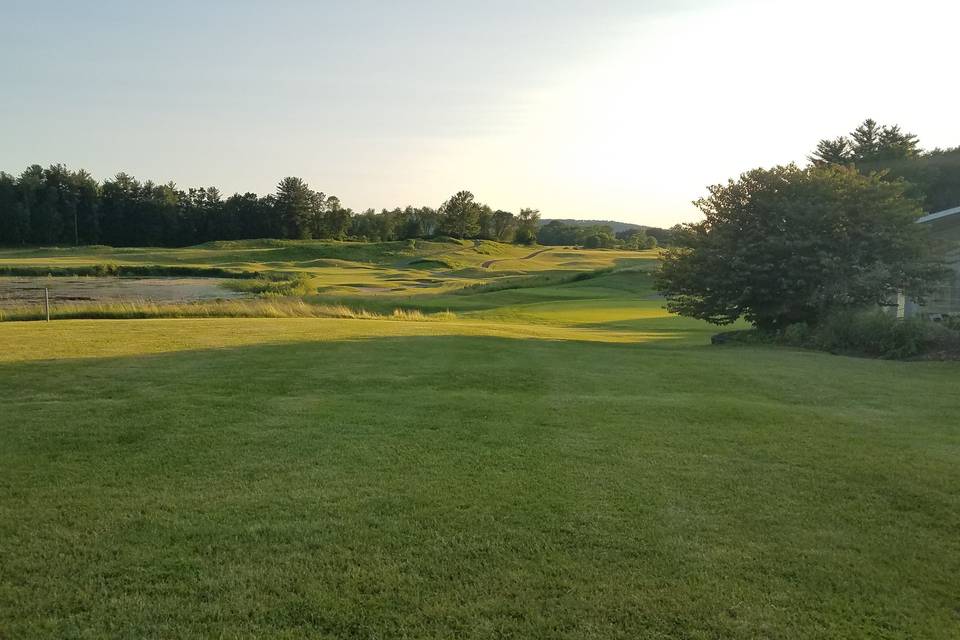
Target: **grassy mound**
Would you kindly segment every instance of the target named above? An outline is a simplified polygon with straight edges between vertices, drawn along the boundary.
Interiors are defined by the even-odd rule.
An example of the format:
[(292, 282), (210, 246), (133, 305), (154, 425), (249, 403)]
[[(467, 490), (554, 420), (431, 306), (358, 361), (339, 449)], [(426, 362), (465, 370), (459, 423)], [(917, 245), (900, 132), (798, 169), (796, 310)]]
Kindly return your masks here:
[(424, 258), (415, 260), (408, 263), (409, 266), (424, 269), (440, 269), (453, 270), (459, 267), (456, 264), (450, 261), (439, 259)]

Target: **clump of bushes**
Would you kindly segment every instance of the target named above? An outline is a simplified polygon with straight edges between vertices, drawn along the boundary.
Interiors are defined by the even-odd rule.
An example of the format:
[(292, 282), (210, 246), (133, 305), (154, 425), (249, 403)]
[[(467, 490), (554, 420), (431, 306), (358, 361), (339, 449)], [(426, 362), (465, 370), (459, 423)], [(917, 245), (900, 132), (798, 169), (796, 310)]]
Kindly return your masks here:
[(223, 283), (224, 287), (234, 291), (263, 296), (279, 296), (283, 297), (308, 295), (313, 292), (310, 283), (309, 276), (298, 274), (283, 280), (273, 280), (265, 278), (260, 278), (248, 280), (234, 280)]
[(861, 312), (841, 311), (829, 315), (813, 327), (803, 323), (789, 325), (782, 334), (782, 341), (790, 345), (817, 349), (834, 353), (844, 353), (894, 359), (916, 356), (925, 351), (931, 336), (932, 325), (918, 319), (899, 320), (881, 312)]
[(808, 331), (806, 345), (835, 353), (848, 353), (894, 359), (908, 358), (939, 351), (960, 352), (960, 333), (943, 324), (919, 318), (899, 319), (879, 311), (844, 311), (829, 315), (812, 330)]
[(953, 321), (934, 322), (920, 318), (898, 319), (889, 314), (878, 311), (841, 310), (829, 314), (813, 326), (802, 322), (788, 325), (784, 330), (777, 332), (765, 332), (757, 330), (732, 332), (718, 336), (714, 343), (775, 344), (826, 351), (830, 353), (890, 359), (904, 359), (933, 354), (942, 354), (960, 358), (960, 327), (953, 325)]
[(952, 315), (948, 316), (944, 316), (942, 320), (943, 325), (947, 327), (952, 330), (960, 332), (960, 315)]

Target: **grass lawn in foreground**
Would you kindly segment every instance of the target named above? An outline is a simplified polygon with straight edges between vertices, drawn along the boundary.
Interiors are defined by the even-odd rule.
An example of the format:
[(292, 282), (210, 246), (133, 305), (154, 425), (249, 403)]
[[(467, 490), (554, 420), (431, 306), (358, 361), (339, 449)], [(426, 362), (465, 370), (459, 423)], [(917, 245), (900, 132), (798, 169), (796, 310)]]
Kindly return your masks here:
[(412, 323), (362, 320), (210, 319), (0, 324), (0, 637), (577, 638), (956, 637), (960, 622), (960, 464), (956, 363), (892, 363), (783, 350), (707, 347), (702, 339), (599, 343), (546, 333), (562, 328), (532, 323), (522, 333), (482, 323)]
[[(653, 255), (552, 250), (525, 261), (529, 248), (451, 243), (407, 249), (381, 245), (252, 242), (173, 250), (0, 251), (0, 260), (44, 263), (140, 253), (142, 263), (304, 270), (320, 290), (307, 300), (345, 302), (383, 314), (376, 319), (232, 318), (0, 322), (0, 638), (839, 638), (956, 638), (960, 632), (960, 363), (872, 361), (785, 349), (707, 346), (714, 327), (669, 315), (649, 285)], [(424, 268), (444, 284), (387, 291), (342, 284), (343, 270), (367, 271), (370, 282), (415, 282)], [(387, 318), (396, 307), (447, 313), (429, 322)], [(629, 269), (571, 280), (602, 266)], [(442, 257), (447, 267), (406, 263)]]

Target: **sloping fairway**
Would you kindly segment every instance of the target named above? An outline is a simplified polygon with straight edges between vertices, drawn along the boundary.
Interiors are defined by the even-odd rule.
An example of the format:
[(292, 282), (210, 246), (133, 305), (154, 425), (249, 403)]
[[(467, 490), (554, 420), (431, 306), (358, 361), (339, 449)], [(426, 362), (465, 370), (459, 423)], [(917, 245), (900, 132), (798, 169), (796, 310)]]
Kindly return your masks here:
[(186, 248), (113, 248), (107, 247), (0, 249), (0, 276), (7, 269), (31, 269), (42, 275), (49, 269), (79, 269), (97, 266), (166, 267), (185, 269), (217, 269), (249, 274), (285, 274), (305, 277), (312, 289), (326, 297), (354, 301), (373, 295), (379, 299), (440, 294), (487, 283), (492, 280), (505, 281), (536, 273), (566, 274), (609, 267), (651, 263), (656, 257), (655, 252), (570, 250), (559, 247), (534, 251), (530, 248), (487, 241), (413, 241), (372, 243), (324, 241), (253, 240), (217, 242)]
[[(368, 306), (450, 309), (457, 315), (446, 321), (226, 318), (0, 323), (0, 638), (845, 638), (956, 638), (960, 627), (960, 398), (960, 364), (872, 361), (781, 349), (709, 347), (710, 327), (666, 315), (643, 270), (550, 281), (558, 273), (608, 266), (628, 257), (585, 251), (586, 268), (559, 249), (535, 257), (515, 276), (520, 287), (398, 293), (388, 300), (366, 292), (349, 293)], [(511, 278), (509, 261), (488, 266)], [(406, 271), (394, 255), (385, 269)]]

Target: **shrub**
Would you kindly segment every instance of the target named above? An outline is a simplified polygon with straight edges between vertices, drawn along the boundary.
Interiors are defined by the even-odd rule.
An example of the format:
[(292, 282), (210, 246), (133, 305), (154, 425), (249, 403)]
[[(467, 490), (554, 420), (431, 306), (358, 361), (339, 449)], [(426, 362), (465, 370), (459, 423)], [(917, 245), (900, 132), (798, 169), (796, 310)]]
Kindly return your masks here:
[(960, 315), (949, 315), (943, 317), (942, 322), (944, 326), (954, 331), (960, 332)]
[(783, 332), (783, 342), (791, 346), (804, 346), (809, 342), (810, 336), (810, 328), (808, 324), (802, 322), (789, 325)]
[(815, 326), (804, 323), (793, 323), (778, 333), (756, 329), (726, 332), (713, 336), (712, 343), (751, 345), (774, 344), (820, 350), (836, 354), (865, 356), (889, 359), (904, 359), (923, 355), (938, 358), (955, 358), (960, 356), (960, 331), (950, 328), (947, 322), (933, 322), (919, 318), (901, 320), (880, 311), (835, 311)]
[(944, 356), (954, 358), (960, 358), (960, 318), (953, 316), (952, 321), (948, 320), (941, 322), (929, 323), (929, 331), (927, 349), (927, 353), (938, 353)]
[(745, 330), (736, 330), (723, 332), (716, 334), (711, 337), (711, 343), (714, 345), (725, 345), (729, 344), (742, 345), (762, 345), (777, 344), (779, 340), (777, 335), (773, 333), (754, 329), (749, 329)]
[(899, 320), (892, 316), (878, 311), (844, 311), (830, 314), (811, 331), (806, 341), (808, 346), (835, 353), (844, 353), (896, 359), (915, 356), (925, 352), (934, 342), (936, 327), (930, 323), (920, 319)]

